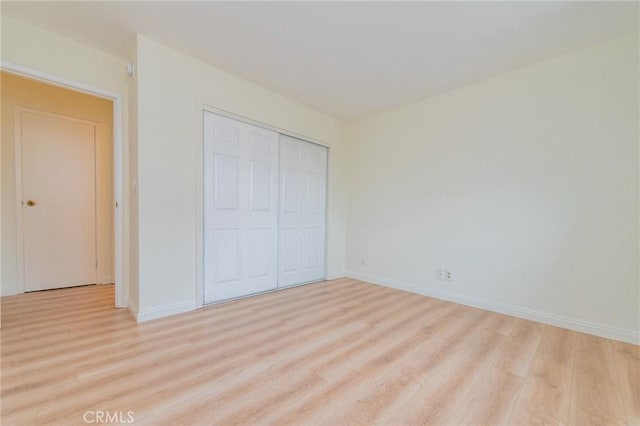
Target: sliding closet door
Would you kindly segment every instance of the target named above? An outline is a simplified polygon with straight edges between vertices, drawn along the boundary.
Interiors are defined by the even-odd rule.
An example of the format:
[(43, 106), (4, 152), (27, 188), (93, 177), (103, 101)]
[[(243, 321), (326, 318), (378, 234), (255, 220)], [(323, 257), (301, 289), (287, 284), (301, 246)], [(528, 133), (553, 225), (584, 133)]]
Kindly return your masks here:
[(204, 112), (204, 264), (205, 302), (212, 302), (246, 295), (277, 288), (278, 170), (278, 133), (273, 132), (228, 118)]
[(280, 172), (279, 277), (278, 286), (280, 287), (321, 280), (325, 278), (325, 240), (327, 148), (288, 136), (280, 135)]

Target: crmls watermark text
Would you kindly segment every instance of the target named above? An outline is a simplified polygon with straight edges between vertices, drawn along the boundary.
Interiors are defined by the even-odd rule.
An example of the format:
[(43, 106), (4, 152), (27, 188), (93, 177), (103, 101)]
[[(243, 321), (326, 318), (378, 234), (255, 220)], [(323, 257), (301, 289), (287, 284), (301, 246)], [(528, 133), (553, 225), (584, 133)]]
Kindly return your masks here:
[(103, 411), (97, 410), (95, 411), (86, 411), (83, 416), (84, 422), (91, 424), (102, 424), (106, 423), (111, 424), (127, 424), (134, 423), (134, 411)]

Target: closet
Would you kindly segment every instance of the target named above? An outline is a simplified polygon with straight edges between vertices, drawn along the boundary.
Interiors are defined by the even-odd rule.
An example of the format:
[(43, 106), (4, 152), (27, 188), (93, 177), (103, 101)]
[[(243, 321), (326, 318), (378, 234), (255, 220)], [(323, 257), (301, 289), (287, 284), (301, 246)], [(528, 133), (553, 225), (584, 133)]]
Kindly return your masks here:
[(204, 159), (204, 198), (204, 302), (210, 303), (325, 279), (327, 148), (316, 144), (230, 118), (204, 111), (203, 147)]

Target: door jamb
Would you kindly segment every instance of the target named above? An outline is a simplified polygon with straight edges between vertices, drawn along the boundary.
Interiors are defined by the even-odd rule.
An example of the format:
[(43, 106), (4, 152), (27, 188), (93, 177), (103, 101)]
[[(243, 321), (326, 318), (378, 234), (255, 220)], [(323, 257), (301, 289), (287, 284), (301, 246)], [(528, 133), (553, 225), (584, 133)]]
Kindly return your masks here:
[[(17, 64), (1, 60), (0, 67), (4, 71), (24, 77), (109, 100), (113, 102), (113, 156), (114, 178), (114, 261), (115, 307), (128, 307), (128, 294), (129, 286), (125, 258), (125, 248), (128, 244), (128, 237), (125, 232), (125, 220), (128, 216), (128, 204), (124, 199), (124, 166), (125, 162), (124, 137), (124, 118), (123, 95), (115, 92), (87, 85), (83, 83), (66, 79), (55, 75), (39, 71)], [(24, 292), (24, 284), (22, 272), (19, 271), (18, 286), (20, 292)]]

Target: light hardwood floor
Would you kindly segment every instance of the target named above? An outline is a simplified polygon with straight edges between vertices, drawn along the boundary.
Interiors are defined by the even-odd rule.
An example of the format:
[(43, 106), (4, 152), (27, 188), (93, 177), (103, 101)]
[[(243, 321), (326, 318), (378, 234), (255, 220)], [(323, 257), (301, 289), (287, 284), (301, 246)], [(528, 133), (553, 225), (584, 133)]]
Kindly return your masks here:
[(245, 299), (137, 325), (126, 310), (113, 309), (113, 286), (95, 286), (42, 292), (2, 298), (2, 425), (84, 424), (83, 415), (90, 410), (126, 414), (131, 411), (136, 424), (237, 425), (279, 424), (283, 425), (422, 424), (524, 425), (569, 424), (578, 425), (639, 424), (640, 420), (640, 347), (343, 278)]

